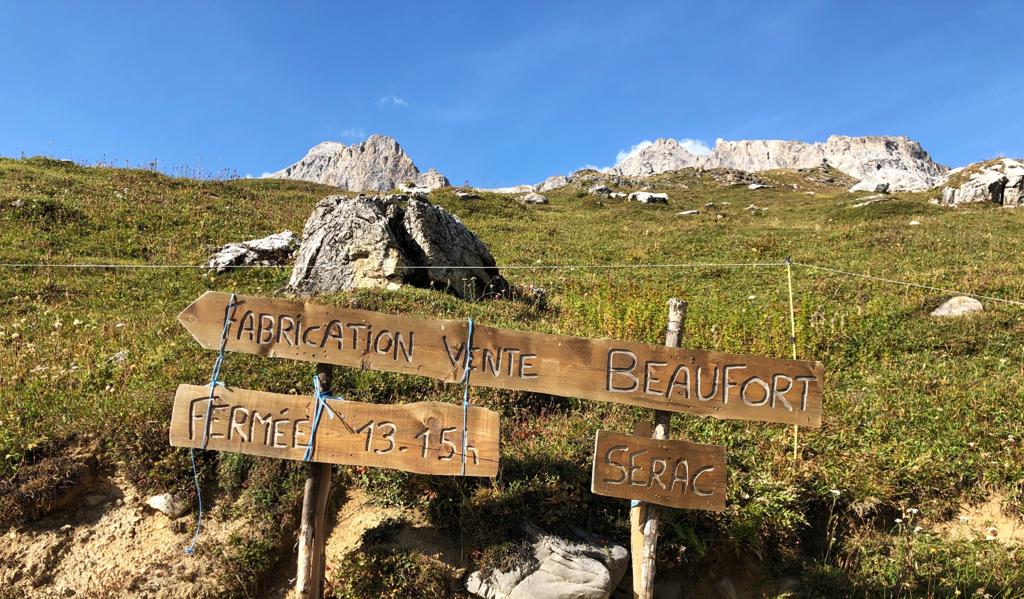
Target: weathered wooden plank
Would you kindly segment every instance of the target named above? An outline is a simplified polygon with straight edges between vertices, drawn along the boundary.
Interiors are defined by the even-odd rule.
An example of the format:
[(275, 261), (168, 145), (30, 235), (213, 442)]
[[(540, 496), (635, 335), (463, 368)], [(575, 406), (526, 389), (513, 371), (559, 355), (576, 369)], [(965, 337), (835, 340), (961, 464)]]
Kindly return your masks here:
[(678, 508), (720, 511), (725, 510), (726, 478), (725, 447), (699, 444), (684, 441), (655, 439), (599, 430), (596, 435), (592, 474), (592, 493), (627, 499), (633, 499)]
[[(453, 404), (430, 402), (403, 404), (374, 404), (331, 400), (322, 414), (316, 435), (311, 461), (319, 462), (391, 468), (424, 474), (459, 475), (463, 473), (462, 450), (462, 407)], [(314, 397), (279, 394), (217, 387), (209, 425), (207, 449), (236, 452), (283, 459), (302, 460), (305, 454), (314, 413)], [(470, 406), (469, 415), (465, 475), (495, 477), (499, 462), (499, 416), (491, 410)], [(209, 386), (180, 385), (177, 390), (172, 415), (170, 442), (172, 446), (201, 447), (209, 404)]]
[[(506, 330), (476, 325), (474, 335), (471, 384), (478, 386), (530, 391), (562, 396), (629, 404), (656, 409), (722, 418), (820, 426), (824, 371), (820, 362), (745, 356), (710, 351), (681, 349), (640, 343)], [(230, 351), (425, 376), (449, 382), (461, 381), (468, 324), (464, 321), (428, 320), (286, 300), (239, 295), (229, 325), (226, 349)], [(208, 291), (180, 314), (178, 319), (205, 348), (218, 349), (230, 294)]]

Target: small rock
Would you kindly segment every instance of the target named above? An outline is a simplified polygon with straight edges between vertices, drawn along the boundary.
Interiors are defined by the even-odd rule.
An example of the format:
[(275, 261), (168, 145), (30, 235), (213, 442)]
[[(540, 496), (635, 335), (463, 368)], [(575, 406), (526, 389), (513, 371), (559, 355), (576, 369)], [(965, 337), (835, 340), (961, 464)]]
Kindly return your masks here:
[(596, 185), (588, 189), (588, 193), (594, 195), (603, 195), (607, 196), (611, 194), (612, 190), (608, 187), (603, 185)]
[(724, 577), (715, 584), (715, 587), (722, 599), (739, 599), (734, 585), (730, 578)]
[(86, 505), (91, 506), (97, 506), (108, 502), (110, 498), (107, 495), (95, 493), (86, 495), (83, 500)]
[(540, 193), (532, 192), (524, 195), (520, 197), (518, 201), (523, 204), (548, 204), (548, 198)]
[(751, 183), (746, 187), (750, 190), (756, 190), (764, 188), (768, 188), (770, 186), (760, 183)]
[(164, 514), (173, 520), (178, 518), (185, 514), (189, 509), (189, 504), (169, 493), (151, 496), (146, 502), (148, 506)]
[(689, 210), (686, 210), (675, 213), (679, 216), (686, 216), (695, 215), (699, 214), (699, 210), (693, 209)]
[(617, 199), (626, 198), (627, 194), (623, 192), (612, 192), (607, 196), (610, 198)]
[(763, 212), (767, 209), (758, 206), (754, 204), (750, 204), (752, 205), (747, 206), (744, 210), (752, 213), (753, 214)]
[(479, 195), (473, 192), (469, 191), (460, 190), (456, 190), (455, 193), (458, 198), (465, 200), (479, 199)]
[(713, 202), (706, 202), (703, 207), (706, 209), (710, 209), (715, 207), (715, 203)]
[(630, 193), (628, 197), (629, 201), (634, 201), (645, 204), (668, 204), (668, 197), (667, 193), (658, 193), (641, 191)]
[(917, 226), (921, 225), (921, 222), (916, 220), (913, 220), (908, 223), (910, 227), (911, 226)]
[(976, 299), (968, 296), (954, 296), (930, 313), (934, 317), (957, 317), (975, 312), (980, 312), (984, 310), (982, 303)]
[(73, 527), (69, 524), (64, 525), (60, 527), (60, 532), (67, 533), (72, 531)]

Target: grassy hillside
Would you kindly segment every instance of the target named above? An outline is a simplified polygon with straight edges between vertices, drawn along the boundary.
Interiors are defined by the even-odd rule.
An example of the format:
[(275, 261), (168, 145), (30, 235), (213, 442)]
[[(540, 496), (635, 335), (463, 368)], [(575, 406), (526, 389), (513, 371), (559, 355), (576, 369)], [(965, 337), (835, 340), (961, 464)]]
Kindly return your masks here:
[[(1024, 307), (987, 301), (983, 315), (942, 321), (927, 316), (949, 294), (796, 267), (794, 273), (798, 355), (826, 364), (823, 429), (801, 431), (798, 462), (792, 460), (792, 430), (786, 426), (673, 416), (673, 429), (690, 440), (728, 446), (729, 508), (720, 514), (668, 510), (659, 546), (660, 568), (700, 580), (751, 568), (768, 578), (796, 577), (798, 595), (914, 596), (983, 593), (1024, 597), (1024, 567), (1013, 545), (951, 539), (940, 527), (963, 507), (998, 493), (1017, 517), (1024, 506), (1024, 392)], [(1023, 211), (984, 206), (947, 210), (930, 205), (927, 194), (895, 194), (884, 201), (854, 209), (858, 196), (804, 173), (780, 172), (762, 176), (773, 188), (720, 187), (706, 174), (688, 170), (656, 178), (653, 188), (670, 192), (670, 206), (646, 206), (590, 196), (573, 187), (549, 193), (550, 205), (525, 207), (497, 194), (466, 202), (443, 190), (431, 198), (456, 214), (488, 244), (500, 264), (528, 266), (503, 272), (514, 283), (543, 286), (551, 297), (547, 308), (511, 302), (468, 302), (424, 290), (340, 294), (320, 301), (388, 312), (447, 318), (474, 318), (490, 326), (661, 343), (668, 297), (689, 301), (685, 346), (782, 357), (790, 356), (786, 270), (778, 266), (701, 266), (793, 261), (1014, 299), (1024, 298)], [(0, 525), (19, 524), (66, 483), (65, 448), (94, 440), (102, 444), (101, 463), (145, 489), (191, 493), (188, 453), (166, 446), (170, 407), (176, 384), (207, 382), (214, 355), (197, 347), (174, 316), (206, 289), (271, 295), (287, 281), (288, 269), (252, 269), (215, 276), (199, 269), (86, 270), (18, 267), (0, 269), (0, 485)], [(47, 159), (0, 160), (0, 262), (155, 264), (200, 264), (211, 246), (290, 228), (298, 233), (316, 201), (332, 190), (312, 184), (261, 180), (202, 182), (135, 170), (86, 168)], [(459, 542), (468, 558), (493, 564), (516, 555), (523, 520), (552, 529), (580, 526), (626, 543), (627, 503), (589, 494), (589, 463), (596, 428), (627, 431), (650, 412), (630, 407), (474, 388), (472, 401), (500, 412), (502, 419), (502, 473), (493, 481), (414, 476), (383, 470), (339, 468), (340, 486), (360, 486), (382, 504), (401, 506)], [(199, 546), (201, 558), (223, 562), (228, 588), (251, 593), (289, 556), (303, 465), (209, 452), (200, 459), (205, 484), (223, 512), (254, 520), (253, 533), (224, 547)], [(414, 553), (377, 549), (345, 561), (336, 573), (338, 597), (372, 593), (365, 585), (432, 587), (444, 567)], [(339, 369), (335, 389), (352, 399), (377, 402), (460, 401), (459, 389), (427, 379)], [(243, 388), (309, 394), (312, 365), (231, 354), (224, 365), (224, 379)], [(637, 265), (633, 268), (591, 268), (599, 264)], [(677, 211), (695, 208), (699, 216), (676, 216)]]

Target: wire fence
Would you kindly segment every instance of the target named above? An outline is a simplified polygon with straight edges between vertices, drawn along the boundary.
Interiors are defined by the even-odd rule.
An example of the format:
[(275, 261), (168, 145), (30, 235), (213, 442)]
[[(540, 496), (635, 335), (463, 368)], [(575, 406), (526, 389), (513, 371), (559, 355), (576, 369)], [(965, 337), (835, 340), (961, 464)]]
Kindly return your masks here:
[[(917, 283), (909, 281), (840, 269), (822, 265), (786, 260), (785, 261), (741, 262), (623, 263), (597, 264), (508, 264), (494, 266), (500, 270), (530, 270), (534, 271), (553, 270), (575, 271), (580, 270), (611, 270), (620, 269), (643, 270), (700, 268), (788, 268), (794, 266), (810, 270), (911, 288), (915, 288), (956, 295), (960, 295), (1017, 306), (1024, 306), (1024, 300), (1014, 299)], [(1, 269), (74, 269), (117, 270), (174, 269), (203, 271), (212, 270), (208, 265), (184, 264), (130, 264), (108, 263), (44, 263), (13, 262), (0, 264)], [(402, 266), (408, 270), (428, 270), (433, 269), (456, 270), (476, 270), (483, 266)], [(293, 265), (240, 265), (227, 267), (231, 269), (290, 269)]]

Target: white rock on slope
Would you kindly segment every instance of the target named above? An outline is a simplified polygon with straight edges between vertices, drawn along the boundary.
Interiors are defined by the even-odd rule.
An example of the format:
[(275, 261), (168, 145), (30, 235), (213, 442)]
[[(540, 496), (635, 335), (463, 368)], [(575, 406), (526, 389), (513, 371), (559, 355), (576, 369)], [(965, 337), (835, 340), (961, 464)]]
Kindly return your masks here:
[(360, 191), (386, 191), (410, 183), (418, 187), (434, 188), (447, 186), (448, 180), (434, 169), (422, 174), (394, 138), (380, 135), (372, 135), (362, 143), (347, 146), (337, 142), (327, 141), (314, 146), (301, 160), (286, 168), (269, 175), (270, 178), (300, 180), (335, 186), (343, 190)]
[(299, 245), (299, 240), (290, 230), (286, 230), (263, 238), (228, 244), (214, 250), (206, 266), (218, 273), (224, 272), (234, 267), (245, 266), (268, 266), (285, 264)]
[(609, 173), (627, 176), (646, 176), (688, 167), (709, 168), (728, 168), (751, 172), (779, 169), (815, 168), (827, 164), (846, 174), (873, 186), (887, 182), (892, 190), (918, 190), (933, 188), (944, 180), (947, 169), (933, 161), (917, 142), (901, 136), (866, 136), (862, 137), (830, 136), (826, 142), (811, 143), (777, 140), (746, 140), (732, 141), (718, 140), (710, 155), (699, 156), (687, 151), (678, 141), (671, 139), (660, 139), (614, 166)]
[(535, 187), (537, 192), (544, 192), (562, 188), (569, 184), (570, 181), (568, 177), (561, 175), (558, 175), (549, 177)]
[(968, 296), (954, 296), (930, 313), (934, 317), (956, 317), (975, 312), (980, 312), (984, 310), (982, 303), (976, 299)]
[(668, 204), (668, 193), (642, 192), (634, 192), (629, 194), (628, 201), (634, 201), (645, 204)]

